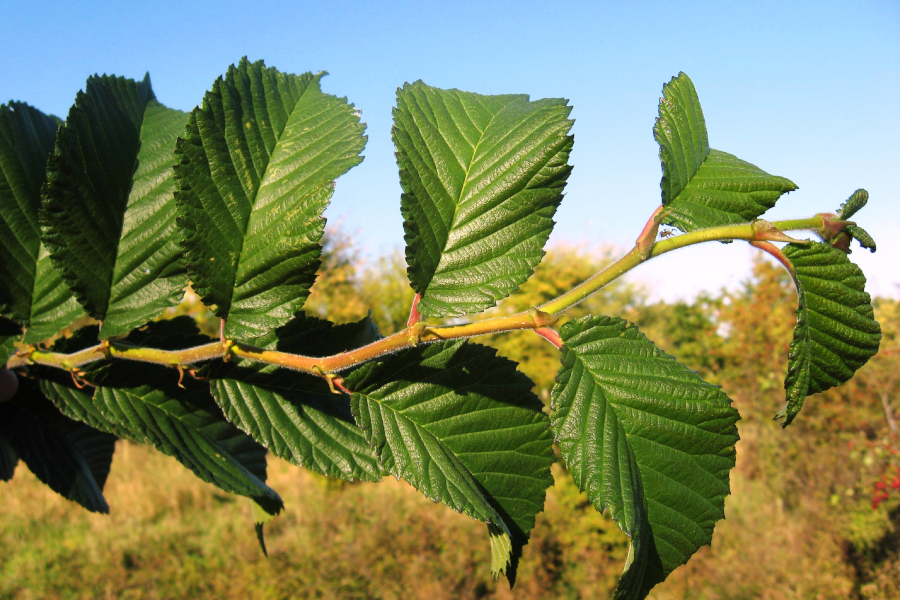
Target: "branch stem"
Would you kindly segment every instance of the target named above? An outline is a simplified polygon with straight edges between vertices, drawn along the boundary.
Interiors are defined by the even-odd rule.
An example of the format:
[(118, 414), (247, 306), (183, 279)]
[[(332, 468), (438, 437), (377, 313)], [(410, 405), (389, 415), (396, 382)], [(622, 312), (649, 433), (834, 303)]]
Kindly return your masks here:
[[(90, 363), (109, 357), (180, 367), (229, 355), (281, 366), (326, 378), (334, 374), (374, 359), (418, 344), (526, 329), (535, 330), (556, 345), (556, 340), (547, 327), (555, 323), (559, 314), (570, 308), (645, 261), (676, 249), (704, 242), (742, 239), (750, 242), (785, 241), (784, 230), (822, 230), (823, 214), (810, 218), (775, 222), (770, 225), (762, 221), (708, 228), (687, 233), (647, 245), (643, 235), (633, 249), (605, 269), (563, 295), (541, 306), (522, 313), (456, 325), (432, 326), (418, 320), (417, 302), (412, 306), (410, 324), (406, 329), (363, 347), (328, 357), (309, 357), (255, 347), (238, 341), (224, 339), (197, 347), (174, 351), (140, 347), (120, 342), (107, 342), (70, 354), (46, 352), (31, 348), (12, 357), (5, 366), (10, 369), (25, 366), (30, 362), (72, 371)], [(650, 222), (656, 222), (657, 210)]]

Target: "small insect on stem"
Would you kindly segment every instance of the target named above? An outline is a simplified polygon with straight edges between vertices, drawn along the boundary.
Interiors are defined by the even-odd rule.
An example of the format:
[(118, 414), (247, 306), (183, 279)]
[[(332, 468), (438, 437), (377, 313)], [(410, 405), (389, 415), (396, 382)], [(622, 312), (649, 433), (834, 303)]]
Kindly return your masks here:
[(665, 230), (660, 232), (660, 238), (665, 238), (670, 237), (675, 235), (675, 230)]

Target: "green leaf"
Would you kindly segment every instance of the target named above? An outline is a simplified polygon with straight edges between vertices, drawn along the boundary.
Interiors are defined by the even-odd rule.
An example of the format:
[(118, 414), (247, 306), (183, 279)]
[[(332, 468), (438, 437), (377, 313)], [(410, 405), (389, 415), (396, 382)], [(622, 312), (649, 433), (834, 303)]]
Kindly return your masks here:
[(119, 388), (99, 387), (94, 399), (111, 418), (127, 430), (135, 441), (143, 441), (151, 444), (164, 453), (174, 457), (202, 479), (217, 486), (225, 491), (250, 497), (274, 512), (279, 512), (284, 505), (278, 494), (264, 483), (266, 466), (265, 451), (247, 436), (221, 418), (210, 399), (208, 388), (199, 384), (186, 385), (187, 391), (182, 391), (173, 385), (159, 389), (149, 384)]
[(775, 204), (782, 194), (797, 189), (796, 185), (785, 178), (769, 175), (755, 166), (724, 152), (710, 149), (705, 121), (695, 88), (686, 74), (681, 73), (664, 86), (659, 105), (659, 115), (654, 127), (654, 136), (659, 144), (663, 175), (661, 180), (662, 202), (666, 209), (663, 223), (680, 229), (686, 232), (708, 227), (748, 222), (760, 216)]
[(15, 341), (21, 336), (0, 336), (0, 369), (7, 363), (8, 359), (16, 352)]
[(67, 327), (84, 314), (84, 310), (53, 264), (47, 248), (41, 243), (36, 266), (31, 313), (23, 341), (30, 344), (48, 339)]
[(22, 327), (13, 321), (4, 317), (0, 316), (0, 337), (12, 337), (21, 336), (22, 332)]
[[(838, 218), (842, 220), (848, 220), (866, 205), (869, 197), (868, 191), (862, 189), (858, 189), (840, 206), (837, 212)], [(848, 225), (844, 230), (850, 236), (858, 241), (863, 248), (868, 249), (873, 253), (876, 251), (876, 244), (873, 238), (864, 228), (855, 225)]]
[[(226, 421), (210, 394), (208, 383), (186, 376), (179, 387), (178, 373), (172, 369), (133, 361), (113, 360), (87, 369), (86, 379), (98, 385), (93, 397), (73, 387), (58, 375), (42, 382), (42, 389), (67, 414), (134, 442), (150, 444), (162, 452), (175, 458), (199, 477), (225, 491), (250, 497), (271, 513), (278, 513), (284, 505), (277, 493), (266, 485), (266, 451), (248, 436)], [(175, 349), (206, 342), (210, 339), (198, 334), (193, 319), (185, 316), (169, 321), (155, 322), (129, 335), (128, 342), (164, 349)], [(42, 378), (49, 377), (45, 369), (37, 373)]]
[(32, 343), (45, 339), (72, 323), (82, 312), (73, 295), (51, 264), (49, 256), (41, 241), (38, 215), (41, 202), (40, 191), (46, 180), (47, 156), (52, 152), (59, 121), (24, 103), (11, 102), (0, 107), (0, 283), (0, 312), (27, 328), (25, 342)]
[[(347, 480), (381, 481), (384, 472), (350, 411), (350, 403), (346, 396), (333, 394), (324, 380), (302, 373), (254, 361), (220, 364), (209, 371), (213, 394), (229, 420), (248, 433), (277, 456), (324, 475)], [(300, 314), (294, 320), (262, 340), (266, 348), (310, 356), (325, 356), (361, 346), (378, 339), (378, 333), (370, 319), (339, 326)]]
[(860, 243), (861, 247), (868, 249), (873, 253), (877, 250), (876, 243), (870, 234), (864, 228), (854, 225), (850, 225), (845, 228), (845, 231)]
[(12, 449), (38, 478), (59, 494), (80, 504), (92, 512), (109, 513), (109, 507), (101, 492), (109, 472), (116, 437), (64, 417), (47, 399), (43, 398), (34, 382), (20, 378), (20, 389), (15, 399), (0, 405), (0, 438), (5, 438)]
[(8, 481), (12, 479), (18, 462), (18, 457), (9, 440), (4, 436), (0, 434), (0, 481)]
[(55, 152), (50, 158), (41, 219), (44, 240), (53, 262), (89, 314), (102, 322), (102, 338), (125, 333), (151, 319), (179, 301), (187, 281), (181, 257), (176, 224), (173, 173), (175, 140), (187, 121), (188, 114), (164, 107), (155, 100), (148, 76), (140, 83), (120, 77), (94, 76), (88, 79), (85, 92), (80, 92), (57, 136)]
[(345, 100), (320, 92), (320, 79), (326, 73), (295, 75), (282, 73), (259, 62), (250, 64), (245, 57), (237, 66), (230, 66), (224, 79), (217, 79), (199, 107), (192, 111), (185, 138), (178, 142), (176, 176), (179, 189), (177, 199), (188, 270), (195, 290), (220, 318), (227, 318), (226, 336), (241, 338), (256, 338), (286, 323), (303, 305), (318, 269), (324, 223), (322, 215), (333, 192), (335, 179), (360, 162), (365, 139), (357, 110)]
[(870, 194), (865, 189), (858, 189), (843, 203), (842, 203), (837, 212), (838, 216), (841, 220), (848, 220), (866, 205)]
[(802, 408), (805, 397), (843, 384), (878, 351), (881, 338), (881, 328), (875, 319), (870, 297), (864, 288), (866, 280), (861, 270), (847, 258), (845, 253), (824, 243), (810, 243), (806, 245), (789, 244), (783, 251), (793, 267), (798, 296), (797, 320), (789, 351), (789, 364), (785, 385), (787, 404), (775, 417), (784, 419), (783, 426), (789, 425)]
[(552, 425), (565, 462), (576, 481), (599, 511), (607, 509), (633, 542), (628, 564), (615, 594), (619, 598), (644, 598), (653, 586), (686, 561), (702, 546), (710, 543), (715, 522), (724, 517), (724, 500), (729, 491), (729, 472), (734, 466), (738, 414), (725, 394), (655, 346), (635, 326), (619, 318), (589, 316), (565, 324), (560, 331), (563, 340), (562, 363), (553, 392)]
[[(37, 377), (41, 391), (65, 416), (88, 425), (98, 430), (113, 434), (121, 438), (139, 442), (132, 433), (107, 417), (93, 400), (94, 387), (77, 387), (70, 373), (61, 369), (38, 365), (33, 365), (28, 370)], [(54, 352), (70, 354), (98, 344), (99, 326), (91, 325), (78, 330), (69, 338), (61, 337), (49, 349)], [(89, 371), (103, 370), (104, 364), (88, 367)]]
[(147, 442), (144, 438), (111, 420), (101, 411), (101, 407), (93, 401), (93, 389), (89, 387), (82, 389), (77, 388), (68, 373), (62, 372), (57, 369), (36, 369), (40, 377), (39, 385), (42, 393), (67, 417), (84, 423), (98, 430), (113, 434), (124, 439), (139, 442)]
[(531, 393), (532, 381), (515, 370), (515, 363), (496, 355), (492, 348), (461, 342), (443, 342), (411, 349), (359, 368), (347, 377), (344, 384), (352, 390), (352, 410), (383, 466), (396, 477), (402, 477), (431, 499), (489, 524), (494, 576), (510, 567), (506, 574), (513, 582), (517, 560), (545, 500), (545, 491), (553, 482), (549, 468), (554, 459), (548, 420), (538, 399)]
[(511, 293), (527, 280), (541, 259), (571, 166), (567, 162), (573, 143), (567, 100), (547, 99), (530, 102), (527, 95), (491, 96), (434, 88), (419, 81), (399, 88), (392, 132), (403, 191), (400, 205), (403, 213), (409, 278), (415, 291), (422, 296), (417, 309), (426, 317), (459, 316), (484, 310)]

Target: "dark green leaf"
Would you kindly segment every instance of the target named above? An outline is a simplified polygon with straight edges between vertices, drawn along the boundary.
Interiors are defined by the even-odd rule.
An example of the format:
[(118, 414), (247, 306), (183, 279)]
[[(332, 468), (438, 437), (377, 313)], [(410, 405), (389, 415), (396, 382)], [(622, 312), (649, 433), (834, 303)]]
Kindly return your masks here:
[(21, 336), (22, 332), (22, 327), (17, 323), (0, 315), (0, 337), (4, 338)]
[[(62, 369), (36, 365), (32, 365), (29, 370), (38, 378), (41, 391), (67, 417), (87, 424), (96, 429), (113, 434), (125, 439), (131, 439), (128, 431), (106, 417), (93, 400), (94, 387), (77, 387), (70, 373)], [(60, 353), (74, 353), (97, 344), (99, 340), (99, 326), (91, 325), (79, 329), (69, 338), (62, 337), (55, 341), (49, 350)], [(90, 366), (88, 370), (103, 369), (104, 364)]]
[(686, 232), (708, 227), (748, 222), (758, 217), (774, 205), (782, 194), (797, 189), (796, 185), (784, 178), (769, 175), (753, 165), (724, 152), (710, 149), (705, 121), (695, 88), (687, 75), (681, 73), (664, 86), (659, 105), (659, 116), (654, 127), (654, 136), (659, 144), (663, 174), (661, 182), (662, 202), (666, 210), (662, 223), (676, 227)]
[(175, 220), (174, 184), (171, 166), (175, 163), (173, 152), (177, 135), (183, 131), (188, 114), (162, 106), (155, 100), (148, 76), (140, 83), (120, 77), (94, 76), (88, 79), (85, 92), (80, 92), (57, 136), (55, 152), (50, 158), (42, 217), (43, 238), (52, 260), (89, 314), (102, 322), (101, 336), (105, 338), (126, 332), (143, 323), (179, 301), (187, 281), (181, 257)]
[(92, 512), (109, 513), (109, 507), (101, 491), (108, 475), (114, 449), (115, 437), (63, 416), (48, 400), (42, 397), (35, 383), (27, 380), (20, 380), (20, 391), (14, 400), (0, 404), (0, 437), (5, 438), (14, 451), (38, 478), (59, 494), (80, 504)]
[(789, 425), (802, 408), (805, 397), (840, 385), (850, 379), (856, 371), (878, 352), (882, 331), (875, 319), (870, 297), (864, 288), (866, 280), (861, 270), (847, 258), (845, 253), (824, 243), (810, 243), (806, 245), (789, 244), (783, 251), (793, 266), (798, 293), (797, 321), (789, 351), (789, 365), (785, 385), (787, 404), (775, 418), (784, 418), (783, 427)]
[(573, 142), (567, 100), (547, 99), (531, 102), (526, 95), (489, 96), (431, 87), (420, 81), (398, 90), (392, 131), (403, 191), (401, 202), (404, 224), (409, 278), (415, 291), (422, 295), (418, 310), (429, 317), (458, 316), (490, 308), (525, 282), (540, 261), (571, 168), (567, 163)]
[(860, 243), (861, 247), (868, 249), (873, 253), (876, 251), (876, 243), (870, 234), (864, 228), (854, 225), (848, 225), (845, 230), (855, 239)]
[(230, 66), (224, 79), (218, 78), (200, 106), (191, 113), (185, 140), (178, 141), (176, 174), (179, 190), (177, 198), (188, 270), (195, 290), (220, 318), (228, 318), (225, 331), (229, 337), (256, 338), (287, 322), (303, 305), (318, 269), (324, 221), (322, 214), (332, 194), (335, 179), (360, 162), (365, 139), (357, 110), (344, 99), (321, 93), (320, 80), (324, 73), (295, 76), (265, 67), (262, 61), (250, 64), (245, 57), (238, 66)]
[(38, 214), (41, 202), (40, 191), (46, 179), (47, 156), (52, 152), (59, 121), (23, 103), (12, 102), (0, 107), (0, 283), (0, 312), (27, 328), (25, 342), (31, 343), (45, 339), (73, 322), (82, 312), (72, 293), (52, 266), (47, 251), (41, 243)]
[(837, 212), (839, 218), (843, 220), (848, 220), (866, 205), (870, 194), (865, 189), (858, 189), (843, 203), (842, 203)]
[(133, 434), (126, 428), (121, 426), (108, 418), (93, 400), (94, 388), (88, 387), (81, 389), (76, 387), (70, 375), (60, 369), (34, 369), (40, 376), (40, 390), (65, 416), (84, 423), (98, 430), (113, 434), (122, 438), (142, 442), (147, 441)]
[[(250, 497), (271, 513), (280, 511), (283, 504), (277, 493), (266, 485), (266, 451), (248, 436), (226, 421), (210, 394), (208, 384), (186, 375), (178, 386), (179, 374), (173, 369), (131, 361), (117, 360), (90, 366), (85, 378), (99, 386), (92, 395), (74, 388), (74, 384), (64, 376), (46, 369), (39, 370), (42, 389), (65, 414), (134, 442), (150, 444), (162, 452), (175, 458), (202, 479), (226, 491)], [(170, 321), (154, 322), (130, 335), (128, 342), (171, 350), (209, 342), (209, 338), (199, 334), (192, 318), (180, 317)]]
[(564, 459), (577, 483), (600, 511), (607, 509), (633, 541), (628, 565), (616, 593), (618, 598), (641, 598), (704, 545), (709, 544), (715, 523), (724, 517), (724, 500), (729, 491), (729, 472), (734, 466), (738, 414), (725, 394), (657, 348), (634, 326), (618, 318), (589, 316), (563, 325), (560, 333), (564, 343), (561, 368), (553, 392), (552, 424)]
[[(33, 365), (29, 369), (38, 379), (41, 392), (66, 416), (74, 420), (82, 422), (96, 429), (133, 441), (134, 436), (125, 428), (107, 418), (93, 399), (94, 387), (77, 387), (70, 373), (62, 369), (37, 365)], [(71, 338), (60, 337), (51, 347), (51, 351), (61, 353), (73, 353), (97, 344), (99, 339), (99, 326), (91, 325), (77, 330)], [(105, 364), (89, 366), (90, 370), (104, 370)]]
[[(210, 371), (213, 394), (229, 419), (264, 445), (275, 455), (324, 475), (347, 480), (381, 481), (384, 472), (350, 412), (350, 403), (346, 396), (333, 394), (323, 379), (298, 372), (252, 361), (242, 361), (236, 364), (224, 364)], [(275, 333), (267, 335), (263, 341), (268, 348), (309, 356), (326, 356), (364, 345), (379, 338), (377, 331), (369, 319), (340, 326), (301, 314)]]
[(352, 410), (385, 468), (396, 477), (403, 477), (426, 496), (489, 524), (495, 576), (510, 564), (508, 576), (512, 582), (518, 558), (544, 502), (546, 489), (553, 483), (549, 468), (554, 459), (547, 417), (542, 411), (542, 403), (531, 393), (532, 381), (515, 370), (515, 363), (497, 356), (494, 349), (461, 341), (438, 343), (404, 351), (381, 361), (366, 365), (349, 375), (344, 383), (352, 390)]
[(18, 457), (8, 439), (4, 436), (0, 434), (0, 481), (8, 481), (12, 479), (18, 462)]
[(186, 384), (187, 390), (181, 390), (173, 386), (133, 385), (121, 388), (100, 387), (94, 397), (94, 401), (115, 422), (128, 431), (134, 441), (150, 443), (164, 453), (173, 456), (202, 479), (219, 487), (225, 491), (253, 498), (279, 512), (283, 504), (278, 494), (264, 483), (266, 467), (265, 450), (222, 418), (211, 401), (207, 387), (198, 383)]
[(15, 342), (20, 336), (0, 336), (0, 369), (7, 363), (8, 359), (16, 352)]

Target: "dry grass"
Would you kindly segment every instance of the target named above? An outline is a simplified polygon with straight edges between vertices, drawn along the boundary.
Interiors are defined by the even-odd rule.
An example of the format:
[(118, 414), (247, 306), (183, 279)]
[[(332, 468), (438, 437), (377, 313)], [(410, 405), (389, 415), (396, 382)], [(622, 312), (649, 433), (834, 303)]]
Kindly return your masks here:
[[(249, 502), (219, 493), (200, 481), (174, 461), (142, 446), (120, 442), (105, 493), (113, 508), (110, 516), (94, 515), (54, 494), (21, 466), (12, 482), (1, 487), (5, 507), (0, 523), (0, 598), (373, 598), (396, 599), (418, 597), (435, 599), (481, 598), (593, 597), (610, 591), (623, 561), (626, 541), (615, 525), (585, 506), (587, 501), (565, 485), (551, 491), (547, 504), (555, 521), (544, 521), (526, 551), (515, 593), (490, 579), (488, 547), (484, 525), (429, 501), (404, 483), (389, 478), (379, 485), (335, 483), (275, 459), (270, 464), (270, 482), (285, 499), (287, 510), (266, 529), (270, 559), (263, 558), (254, 536)], [(572, 535), (571, 529), (590, 528), (594, 536)]]
[[(387, 478), (381, 485), (337, 483), (273, 459), (269, 480), (285, 499), (287, 510), (267, 528), (268, 560), (262, 556), (254, 536), (249, 502), (219, 493), (170, 459), (144, 447), (120, 441), (106, 493), (113, 510), (110, 516), (94, 515), (52, 493), (21, 466), (12, 482), (1, 488), (5, 506), (0, 522), (0, 598), (49, 598), (218, 598), (456, 599), (461, 598), (608, 598), (623, 564), (627, 541), (610, 520), (597, 513), (560, 470), (523, 560), (515, 590), (490, 579), (484, 525), (425, 499), (405, 483)], [(837, 517), (813, 495), (787, 506), (761, 479), (745, 475), (757, 471), (748, 464), (738, 464), (726, 508), (727, 520), (718, 525), (713, 548), (705, 548), (650, 596), (657, 599), (823, 599), (852, 597), (854, 582), (833, 525), (823, 521)], [(752, 447), (749, 431), (742, 443)], [(745, 462), (752, 454), (738, 450)]]

